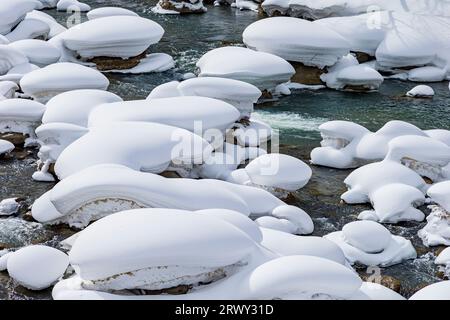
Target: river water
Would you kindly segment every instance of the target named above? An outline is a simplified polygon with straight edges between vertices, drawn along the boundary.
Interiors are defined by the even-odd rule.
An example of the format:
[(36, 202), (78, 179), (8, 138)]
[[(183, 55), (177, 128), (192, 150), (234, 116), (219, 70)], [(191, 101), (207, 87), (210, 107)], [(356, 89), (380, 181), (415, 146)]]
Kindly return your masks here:
[[(307, 161), (312, 148), (319, 145), (320, 137), (318, 126), (325, 121), (337, 119), (357, 122), (372, 130), (376, 130), (389, 120), (402, 120), (410, 122), (424, 129), (442, 128), (450, 130), (450, 94), (447, 83), (430, 84), (436, 91), (435, 99), (417, 100), (402, 97), (415, 84), (393, 80), (386, 80), (377, 93), (345, 93), (326, 89), (318, 91), (303, 90), (293, 91), (292, 95), (256, 107), (256, 116), (280, 131), (281, 151)], [(128, 75), (108, 74), (111, 84), (109, 90), (119, 95), (126, 100), (145, 98), (154, 87), (168, 81), (180, 79), (185, 72), (195, 72), (195, 63), (207, 50), (226, 45), (242, 45), (241, 35), (246, 26), (263, 17), (254, 12), (237, 10), (233, 8), (208, 6), (208, 13), (198, 15), (155, 15), (150, 8), (156, 4), (156, 0), (87, 0), (93, 8), (105, 6), (119, 6), (127, 8), (162, 25), (166, 32), (161, 42), (149, 49), (153, 52), (164, 52), (173, 56), (176, 62), (176, 68), (166, 72), (141, 75)], [(53, 186), (49, 184), (32, 182), (34, 155), (23, 160), (0, 160), (0, 199), (15, 197), (25, 198), (19, 217), (0, 219), (0, 248), (14, 247), (43, 242), (53, 245), (74, 231), (63, 227), (45, 227), (21, 219), (35, 199)], [(313, 178), (307, 186), (292, 196), (288, 202), (302, 208), (312, 216), (316, 227), (314, 234), (320, 236), (340, 229), (347, 223), (355, 220), (359, 213), (368, 206), (352, 206), (341, 204), (339, 197), (346, 190), (343, 181), (350, 171), (313, 167)], [(416, 234), (425, 223), (405, 223), (388, 227), (393, 233), (411, 239), (419, 254), (418, 259), (380, 270), (381, 274), (394, 277), (400, 281), (402, 294), (408, 296), (424, 285), (438, 281), (437, 270), (430, 258), (437, 249), (429, 250), (422, 245)], [(47, 299), (51, 297), (51, 290), (35, 293), (22, 288), (11, 281), (5, 272), (0, 272), (0, 299)], [(47, 10), (49, 14), (65, 25), (70, 14)], [(367, 270), (358, 267), (359, 272), (364, 276)], [(83, 13), (82, 20), (87, 20)]]

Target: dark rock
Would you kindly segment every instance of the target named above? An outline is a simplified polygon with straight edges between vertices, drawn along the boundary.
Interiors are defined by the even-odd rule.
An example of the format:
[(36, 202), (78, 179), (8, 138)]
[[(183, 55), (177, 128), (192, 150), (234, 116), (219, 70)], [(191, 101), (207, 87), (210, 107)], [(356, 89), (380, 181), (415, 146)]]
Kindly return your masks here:
[(28, 137), (28, 135), (25, 135), (21, 133), (1, 133), (0, 135), (0, 139), (6, 140), (10, 142), (16, 146), (23, 146), (25, 142), (25, 141)]
[(88, 61), (96, 64), (98, 70), (102, 71), (115, 70), (123, 70), (130, 69), (135, 67), (139, 64), (142, 59), (146, 57), (146, 51), (138, 56), (125, 59), (114, 57), (96, 57), (89, 60)]
[(292, 82), (299, 83), (307, 85), (322, 85), (323, 83), (319, 77), (326, 71), (316, 67), (306, 66), (299, 62), (290, 62), (293, 67), (297, 71), (291, 79)]
[[(199, 13), (204, 13), (206, 12), (206, 8), (202, 6), (197, 9), (193, 9), (189, 7), (184, 5), (184, 3), (188, 3), (190, 5), (197, 4), (201, 1), (197, 1), (196, 3), (192, 3), (188, 1), (176, 0), (160, 0), (158, 3), (161, 7), (162, 8), (166, 10), (176, 11), (180, 13), (180, 14)], [(174, 3), (182, 4), (182, 6), (175, 6)]]
[(372, 56), (363, 52), (354, 52), (355, 56), (359, 63), (362, 63), (370, 61), (376, 59)]
[[(379, 276), (381, 277), (380, 281), (378, 283), (398, 293), (400, 293), (401, 289), (401, 282), (397, 279), (393, 277), (384, 275)], [(362, 275), (361, 277), (363, 281), (364, 281), (371, 280), (368, 278), (372, 276), (368, 276)]]

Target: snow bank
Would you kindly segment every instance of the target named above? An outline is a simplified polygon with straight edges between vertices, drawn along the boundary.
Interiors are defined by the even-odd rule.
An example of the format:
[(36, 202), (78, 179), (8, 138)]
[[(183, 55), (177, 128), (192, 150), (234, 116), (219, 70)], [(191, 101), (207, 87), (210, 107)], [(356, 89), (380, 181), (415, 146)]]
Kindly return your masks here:
[(267, 52), (281, 57), (289, 61), (293, 61), (300, 62), (308, 66), (315, 66), (321, 68), (334, 65), (340, 57), (346, 55), (349, 51), (349, 44), (344, 38), (329, 28), (312, 22), (295, 18), (285, 17), (277, 17), (273, 18), (263, 19), (253, 23), (245, 29), (243, 36), (243, 40), (247, 47), (259, 51)]
[(32, 215), (38, 221), (44, 223), (66, 223), (78, 227), (85, 227), (90, 221), (118, 211), (142, 207), (163, 207), (187, 210), (197, 210), (217, 208), (222, 208), (236, 211), (246, 215), (269, 215), (279, 206), (286, 206), (283, 202), (266, 191), (256, 188), (234, 184), (222, 181), (205, 179), (199, 180), (178, 178), (168, 179), (157, 175), (136, 171), (120, 165), (104, 164), (85, 169), (61, 181), (50, 191), (39, 198), (32, 206)]
[(106, 17), (115, 16), (137, 16), (139, 15), (130, 10), (124, 8), (116, 7), (102, 7), (91, 10), (87, 14), (88, 20), (92, 20)]
[(400, 263), (405, 260), (409, 259), (413, 259), (417, 257), (416, 251), (409, 240), (399, 236), (394, 236), (390, 234), (389, 230), (377, 223), (372, 221), (356, 221), (345, 225), (342, 231), (330, 233), (324, 237), (334, 242), (341, 247), (347, 259), (351, 264), (360, 263), (369, 266), (379, 266), (384, 267)]
[(55, 63), (59, 60), (61, 55), (59, 50), (49, 43), (41, 40), (27, 39), (29, 40), (22, 40), (14, 42), (10, 46), (22, 52), (28, 58), (30, 63), (34, 64), (40, 67), (44, 67), (51, 64)]
[(171, 164), (175, 164), (181, 170), (186, 167), (190, 167), (194, 164), (200, 164), (209, 157), (213, 148), (201, 137), (183, 129), (155, 123), (139, 122), (114, 122), (104, 126), (90, 128), (88, 133), (67, 147), (60, 155), (55, 166), (55, 172), (59, 178), (63, 179), (83, 169), (97, 164), (112, 163), (121, 164), (137, 170), (158, 173), (165, 171)]
[(21, 285), (32, 290), (42, 290), (48, 288), (63, 276), (69, 263), (69, 259), (66, 254), (56, 249), (49, 247), (40, 245), (36, 245), (23, 248), (11, 254), (7, 260), (7, 269), (10, 276)]
[(30, 18), (26, 18), (20, 22), (18, 26), (10, 33), (5, 36), (10, 42), (13, 42), (21, 40), (30, 39), (40, 38), (47, 39), (50, 29), (47, 23), (37, 19)]
[(274, 55), (263, 52), (259, 52), (240, 47), (224, 47), (211, 50), (201, 57), (197, 62), (197, 66), (200, 70), (199, 77), (214, 77), (229, 78), (246, 82), (254, 85), (261, 90), (272, 90), (278, 85), (289, 81), (292, 76), (295, 72), (294, 68), (285, 60)]
[(14, 1), (2, 1), (0, 4), (0, 34), (5, 35), (9, 33), (25, 16), (27, 12), (33, 11), (36, 7), (36, 2), (32, 0), (18, 0)]
[(44, 68), (33, 71), (25, 75), (20, 81), (20, 85), (25, 94), (28, 94), (38, 101), (46, 102), (58, 94), (68, 91), (79, 89), (93, 89), (106, 90), (109, 85), (109, 80), (99, 72), (87, 67), (72, 63), (55, 63)]

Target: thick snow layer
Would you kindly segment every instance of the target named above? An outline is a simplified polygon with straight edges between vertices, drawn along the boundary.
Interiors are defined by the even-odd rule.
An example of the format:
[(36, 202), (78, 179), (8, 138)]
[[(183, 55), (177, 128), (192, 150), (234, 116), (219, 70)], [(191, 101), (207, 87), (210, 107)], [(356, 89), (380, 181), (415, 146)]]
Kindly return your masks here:
[(130, 69), (115, 69), (103, 71), (106, 72), (116, 73), (131, 74), (138, 74), (156, 72), (163, 72), (169, 70), (175, 66), (175, 62), (173, 58), (169, 55), (165, 53), (154, 53), (148, 54), (145, 58), (141, 59), (138, 65)]
[(137, 56), (146, 51), (150, 45), (159, 42), (164, 33), (164, 29), (157, 23), (151, 20), (134, 16), (111, 16), (102, 18), (91, 20), (75, 26), (51, 39), (50, 42), (65, 52), (62, 57), (62, 61), (73, 61), (77, 55), (84, 59), (96, 57), (118, 57), (124, 59)]
[(138, 122), (113, 122), (104, 126), (94, 127), (85, 135), (70, 145), (62, 152), (55, 165), (55, 171), (59, 178), (63, 179), (85, 168), (98, 164), (112, 163), (124, 165), (136, 170), (160, 173), (166, 170), (171, 163), (178, 165), (182, 167), (201, 163), (211, 155), (212, 147), (202, 137), (183, 129), (156, 123)]
[(20, 249), (9, 256), (7, 262), (7, 269), (10, 276), (21, 285), (32, 290), (39, 290), (46, 289), (57, 281), (64, 274), (69, 263), (69, 259), (66, 254), (56, 249), (50, 247), (39, 245), (30, 246)]
[(273, 134), (273, 130), (271, 126), (264, 122), (259, 120), (255, 120), (254, 118), (250, 118), (248, 123), (244, 124), (239, 122), (235, 124), (232, 134), (236, 139), (237, 142), (240, 146), (255, 147), (261, 146), (267, 143), (271, 139)]
[(351, 298), (351, 300), (405, 300), (405, 298), (396, 292), (382, 285), (375, 282), (363, 282), (359, 290), (356, 295)]
[(298, 227), (292, 222), (286, 219), (280, 219), (270, 216), (263, 216), (263, 217), (256, 218), (255, 223), (262, 228), (270, 229), (289, 234), (301, 234)]
[(33, 11), (36, 7), (36, 2), (32, 0), (17, 0), (13, 1), (1, 1), (0, 6), (0, 34), (5, 35), (7, 34), (23, 19), (27, 12)]
[(0, 253), (0, 271), (6, 271), (7, 269), (7, 261), (9, 257), (14, 253), (7, 250), (1, 250)]
[(34, 129), (40, 124), (42, 116), (45, 110), (45, 106), (37, 102), (24, 99), (9, 99), (0, 101), (0, 132), (5, 133), (13, 132), (14, 133), (21, 133), (25, 135), (29, 135), (32, 139), (35, 137)]
[(441, 265), (441, 264), (443, 265), (450, 264), (450, 247), (445, 249), (444, 249), (438, 256), (435, 261), (436, 264)]
[(136, 171), (120, 165), (105, 164), (91, 167), (83, 170), (61, 181), (51, 190), (38, 199), (32, 206), (32, 215), (38, 221), (44, 223), (64, 222), (79, 227), (84, 227), (91, 221), (112, 213), (124, 210), (141, 207), (163, 207), (187, 210), (197, 210), (217, 208), (222, 208), (237, 211), (245, 215), (264, 215), (271, 214), (278, 206), (286, 206), (283, 202), (266, 191), (252, 187), (239, 185), (217, 180), (204, 179), (200, 180), (188, 179), (169, 179), (153, 174)]
[[(148, 268), (156, 268), (175, 267), (172, 276), (176, 275), (177, 271), (182, 273), (184, 268), (219, 268), (228, 266), (241, 262), (246, 259), (255, 246), (254, 241), (246, 234), (228, 222), (208, 215), (173, 209), (137, 209), (139, 210), (124, 211), (104, 218), (87, 227), (77, 238), (69, 254), (71, 264), (79, 275), (86, 280), (95, 280), (106, 279), (116, 275)], [(149, 282), (156, 279), (145, 279)]]
[(346, 263), (345, 257), (341, 249), (333, 242), (321, 237), (316, 237), (310, 236), (306, 237), (292, 235), (288, 233), (266, 228), (260, 228), (263, 236), (261, 244), (266, 248), (278, 254), (286, 256), (297, 255), (307, 255), (320, 257), (331, 260), (343, 265)]
[(418, 235), (426, 247), (442, 245), (450, 246), (450, 213), (439, 206), (433, 205), (429, 206), (431, 213), (427, 217), (427, 223), (423, 229), (419, 230)]
[(405, 260), (409, 259), (413, 259), (417, 257), (416, 251), (409, 240), (399, 236), (393, 236), (384, 226), (372, 221), (356, 221), (345, 225), (342, 231), (330, 233), (324, 237), (334, 242), (341, 247), (349, 263), (353, 264), (358, 263), (370, 266), (379, 266), (384, 267), (400, 263)]
[(429, 285), (415, 293), (414, 295), (410, 297), (410, 300), (450, 300), (450, 281), (448, 280), (439, 282)]
[(26, 74), (39, 69), (39, 67), (33, 64), (28, 63), (24, 63), (22, 64), (21, 64), (11, 68), (8, 72), (8, 73), (2, 76), (0, 76), (0, 81), (11, 81), (16, 83), (19, 84), (22, 77)]
[(245, 82), (226, 78), (205, 77), (193, 78), (181, 82), (175, 81), (168, 82), (154, 88), (147, 98), (147, 100), (171, 97), (184, 96), (199, 96), (212, 98), (221, 100), (231, 104), (239, 110), (241, 114), (241, 118), (249, 118), (253, 110), (253, 104), (257, 102), (262, 93), (257, 87)]
[(72, 63), (55, 63), (44, 68), (33, 71), (25, 75), (20, 81), (20, 85), (25, 94), (32, 96), (39, 101), (46, 102), (58, 94), (68, 91), (79, 89), (93, 89), (106, 90), (109, 85), (109, 80), (99, 72), (87, 67)]
[(268, 90), (273, 89), (278, 85), (289, 81), (292, 76), (295, 72), (294, 68), (285, 60), (277, 56), (267, 53), (254, 51), (250, 49), (239, 47), (224, 47), (211, 50), (201, 57), (196, 64), (200, 71), (199, 77), (216, 77), (229, 78), (246, 82), (253, 84), (261, 90)]
[(28, 13), (27, 12), (26, 18), (38, 20), (45, 22), (49, 27), (50, 29), (48, 36), (50, 38), (52, 38), (57, 35), (67, 30), (67, 28), (66, 28), (60, 24), (52, 17), (46, 13), (41, 11), (34, 10)]
[(251, 0), (236, 0), (235, 3), (236, 8), (242, 10), (249, 10), (257, 12), (259, 11), (259, 7), (258, 3)]
[(371, 195), (377, 190), (389, 184), (397, 183), (407, 185), (423, 191), (426, 189), (426, 183), (417, 173), (401, 164), (393, 161), (384, 160), (384, 161), (369, 164), (357, 169), (350, 174), (344, 181), (349, 190), (341, 195), (341, 199), (350, 204), (363, 203), (369, 202)]
[(17, 84), (15, 82), (11, 81), (0, 81), (0, 99), (4, 98), (5, 99), (9, 99), (14, 98), (15, 94), (15, 93), (19, 88)]
[(23, 64), (28, 63), (29, 61), (25, 54), (24, 54), (20, 51), (8, 45), (0, 45), (0, 75), (4, 75), (6, 73), (11, 69), (16, 66)]
[(309, 21), (295, 18), (285, 17), (277, 17), (259, 20), (247, 27), (243, 33), (243, 40), (247, 47), (259, 51), (267, 52), (281, 57), (289, 61), (293, 61), (300, 62), (309, 66), (316, 66), (320, 68), (334, 65), (340, 57), (346, 55), (349, 51), (349, 43), (340, 35), (332, 29), (319, 24), (315, 24)]
[(369, 197), (374, 208), (374, 210), (363, 211), (358, 217), (360, 219), (377, 221), (381, 223), (396, 223), (402, 221), (416, 221), (420, 222), (424, 220), (425, 216), (422, 211), (414, 208), (425, 203), (425, 198), (423, 193), (419, 190), (409, 185), (397, 183), (388, 184), (375, 190)]
[(20, 206), (16, 198), (8, 198), (10, 199), (5, 199), (0, 202), (0, 216), (9, 216), (14, 214), (18, 212)]
[(422, 67), (413, 69), (408, 72), (408, 79), (409, 81), (418, 82), (438, 82), (442, 81), (446, 78), (447, 70), (432, 66), (425, 66), (427, 67)]
[(339, 60), (335, 65), (328, 69), (328, 72), (321, 75), (321, 80), (326, 83), (327, 87), (340, 90), (348, 89), (365, 90), (377, 90), (384, 80), (383, 76), (379, 72), (365, 64), (359, 64), (357, 60), (353, 55), (350, 54), (339, 59)]
[(442, 142), (450, 146), (450, 130), (440, 129), (434, 129), (430, 130), (425, 130), (426, 135), (434, 139)]
[(239, 111), (231, 105), (225, 102), (215, 99), (205, 97), (189, 96), (120, 102), (102, 105), (92, 110), (89, 116), (89, 126), (93, 127), (119, 121), (129, 121), (152, 122), (170, 125), (181, 128), (200, 134), (205, 131), (211, 129), (216, 129), (222, 132), (230, 128), (240, 117)]
[(91, 10), (91, 7), (87, 4), (80, 2), (76, 0), (59, 0), (57, 4), (57, 10), (60, 11), (67, 11), (72, 12), (77, 11), (86, 12)]
[(432, 5), (426, 0), (414, 0), (405, 2), (401, 0), (353, 0), (349, 2), (345, 0), (264, 0), (263, 7), (270, 15), (275, 9), (293, 16), (302, 17), (310, 19), (319, 19), (332, 16), (349, 16), (368, 12), (369, 11), (379, 11), (384, 10), (388, 11), (409, 12), (424, 14), (445, 15), (449, 15), (450, 5), (445, 2), (438, 2)]
[(4, 140), (0, 139), (0, 155), (3, 155), (12, 151), (16, 147), (11, 142)]
[(92, 20), (105, 17), (116, 16), (137, 16), (139, 15), (130, 10), (124, 8), (116, 7), (102, 7), (91, 10), (87, 14), (88, 20)]
[(428, 196), (432, 199), (431, 200), (439, 205), (445, 210), (449, 212), (450, 212), (450, 181), (445, 181), (432, 185), (427, 191)]
[(43, 124), (61, 122), (87, 127), (89, 115), (94, 108), (100, 105), (124, 101), (120, 97), (113, 93), (107, 91), (92, 89), (83, 89), (79, 90), (67, 91), (56, 96), (47, 102), (46, 106), (46, 110), (42, 119)]
[(406, 96), (411, 97), (433, 97), (435, 94), (434, 90), (430, 86), (424, 85), (418, 85), (406, 93)]
[(49, 43), (41, 40), (30, 39), (26, 40), (22, 40), (14, 42), (10, 46), (22, 52), (28, 58), (30, 63), (34, 64), (40, 67), (43, 67), (57, 62), (60, 58), (60, 51), (55, 47)]
[(50, 28), (48, 24), (40, 20), (31, 18), (27, 18), (22, 21), (19, 24), (13, 31), (5, 36), (10, 42), (13, 42), (21, 40), (29, 39), (42, 38), (46, 39), (50, 31)]

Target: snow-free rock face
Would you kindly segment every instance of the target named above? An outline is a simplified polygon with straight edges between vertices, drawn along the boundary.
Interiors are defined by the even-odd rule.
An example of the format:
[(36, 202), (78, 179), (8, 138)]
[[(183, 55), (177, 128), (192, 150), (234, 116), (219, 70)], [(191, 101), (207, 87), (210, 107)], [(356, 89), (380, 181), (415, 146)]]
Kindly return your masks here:
[(239, 47), (224, 47), (211, 50), (201, 57), (197, 62), (197, 66), (200, 70), (199, 77), (216, 77), (229, 78), (246, 82), (254, 85), (261, 90), (272, 90), (278, 85), (289, 81), (292, 76), (295, 72), (294, 68), (285, 60), (277, 56), (267, 53), (254, 51), (250, 49)]
[(311, 219), (299, 208), (287, 205), (283, 202), (268, 192), (258, 188), (240, 185), (218, 180), (206, 179), (199, 180), (179, 178), (168, 179), (155, 174), (139, 172), (120, 165), (104, 164), (87, 168), (61, 181), (51, 190), (36, 200), (32, 207), (32, 215), (38, 222), (51, 224), (64, 223), (80, 228), (85, 227), (91, 221), (113, 213), (134, 208), (151, 207), (163, 207), (186, 210), (196, 210), (220, 208), (236, 211), (246, 216), (251, 214), (256, 216), (271, 215), (278, 218), (289, 219), (296, 228), (311, 234), (313, 228)]
[(26, 40), (21, 40), (10, 44), (10, 46), (20, 51), (28, 57), (29, 62), (38, 66), (42, 67), (58, 62), (61, 54), (59, 50), (55, 47), (49, 43), (41, 40), (28, 39)]
[(442, 207), (446, 211), (450, 212), (450, 181), (445, 181), (432, 185), (427, 191), (428, 196), (432, 199), (432, 201), (436, 203)]
[(93, 89), (106, 90), (109, 85), (109, 80), (99, 72), (87, 67), (72, 63), (56, 63), (41, 69), (36, 70), (27, 74), (21, 79), (20, 84), (21, 87), (24, 92), (40, 102), (46, 102), (60, 93), (78, 89)]
[(32, 0), (18, 0), (16, 1), (2, 1), (0, 4), (0, 34), (6, 35), (25, 17), (26, 13), (31, 11), (35, 9), (37, 3)]
[(159, 0), (156, 6), (152, 8), (152, 12), (159, 14), (178, 14), (199, 13), (203, 13), (207, 11), (207, 8), (203, 4), (203, 0), (191, 0), (187, 1), (179, 0)]
[(425, 66), (427, 67), (422, 67), (413, 69), (408, 72), (408, 79), (409, 81), (418, 82), (438, 82), (443, 81), (446, 77), (446, 75), (447, 71), (443, 69), (437, 67), (431, 66)]
[(406, 96), (410, 97), (419, 98), (424, 98), (433, 97), (435, 93), (433, 89), (429, 86), (425, 85), (420, 85), (415, 87), (406, 93)]
[(284, 17), (263, 19), (253, 23), (244, 30), (243, 37), (244, 43), (250, 48), (259, 51), (267, 52), (281, 57), (289, 61), (300, 62), (308, 66), (313, 66), (321, 68), (335, 64), (339, 58), (345, 55), (349, 52), (349, 44), (344, 38), (331, 29), (321, 25), (316, 25), (309, 21), (294, 18)]
[(345, 225), (342, 231), (330, 233), (324, 237), (334, 242), (341, 247), (347, 259), (351, 264), (360, 263), (369, 266), (388, 266), (396, 264), (408, 259), (414, 259), (417, 255), (415, 250), (410, 241), (400, 236), (393, 236), (384, 226), (372, 221), (356, 221)]
[(0, 81), (0, 100), (4, 100), (14, 98), (15, 96), (16, 91), (20, 88), (18, 86), (15, 82), (11, 81)]
[(130, 10), (124, 8), (116, 7), (102, 7), (91, 10), (87, 14), (88, 20), (92, 20), (106, 17), (117, 16), (137, 16), (139, 15)]
[(21, 285), (32, 290), (39, 290), (46, 289), (57, 281), (64, 274), (69, 263), (69, 259), (66, 254), (56, 249), (49, 247), (40, 245), (36, 245), (23, 248), (11, 254), (7, 260), (7, 269), (10, 276)]
[(43, 114), (45, 110), (45, 106), (40, 103), (34, 101), (23, 99), (9, 99), (0, 101), (0, 133), (18, 133), (26, 137), (33, 139), (36, 137), (34, 131), (36, 127), (40, 124)]
[(415, 293), (414, 295), (410, 297), (410, 300), (450, 300), (450, 281), (448, 280), (439, 282), (429, 285)]
[(88, 133), (67, 147), (60, 155), (55, 166), (55, 171), (58, 177), (62, 179), (92, 165), (110, 163), (121, 164), (137, 170), (158, 173), (165, 171), (171, 164), (178, 166), (180, 170), (191, 167), (195, 164), (200, 164), (211, 155), (212, 147), (202, 138), (184, 129), (169, 126), (155, 123), (137, 122), (114, 122), (107, 125), (91, 128)]
[[(83, 288), (103, 290), (140, 289), (157, 290), (174, 287), (182, 284), (195, 285), (199, 282), (210, 282), (226, 276), (231, 270), (247, 260), (256, 243), (246, 233), (225, 221), (208, 215), (173, 209), (140, 209), (138, 210), (126, 211), (112, 215), (98, 221), (87, 228), (78, 236), (69, 254), (71, 264), (77, 273), (83, 280)], [(107, 236), (114, 234), (114, 238)]]
[(231, 104), (239, 110), (241, 114), (241, 118), (249, 118), (253, 110), (253, 104), (257, 102), (262, 93), (257, 87), (245, 82), (226, 78), (206, 77), (187, 79), (182, 82), (173, 81), (168, 83), (163, 84), (153, 89), (147, 98), (147, 100), (171, 97), (182, 96), (200, 96), (218, 99)]

